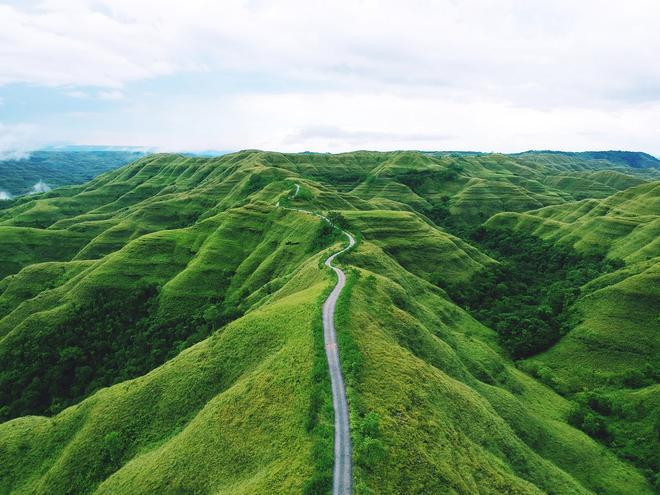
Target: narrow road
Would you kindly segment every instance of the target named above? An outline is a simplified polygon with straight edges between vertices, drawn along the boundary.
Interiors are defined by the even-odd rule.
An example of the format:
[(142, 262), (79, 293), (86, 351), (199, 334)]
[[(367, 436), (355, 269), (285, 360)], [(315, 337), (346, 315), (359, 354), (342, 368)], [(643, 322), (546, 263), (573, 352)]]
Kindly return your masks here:
[(331, 264), (338, 255), (349, 249), (355, 244), (355, 240), (351, 234), (341, 231), (348, 237), (349, 245), (326, 259), (325, 265), (333, 269), (337, 275), (338, 279), (337, 283), (323, 305), (323, 323), (325, 347), (331, 380), (333, 404), (335, 419), (334, 452), (335, 456), (333, 480), (333, 495), (350, 495), (352, 491), (352, 453), (349, 422), (349, 413), (344, 380), (340, 366), (334, 321), (335, 309), (338, 298), (346, 282), (345, 272)]
[[(352, 495), (352, 450), (350, 433), (349, 414), (345, 384), (340, 364), (334, 320), (336, 304), (339, 296), (346, 283), (345, 273), (339, 268), (332, 264), (336, 257), (345, 252), (355, 245), (355, 239), (350, 233), (341, 230), (348, 240), (348, 246), (328, 257), (324, 264), (334, 270), (338, 278), (337, 283), (323, 305), (322, 314), (325, 350), (330, 374), (335, 423), (334, 450), (333, 495)], [(327, 217), (306, 210), (283, 207), (284, 208), (317, 216), (334, 226)], [(300, 190), (300, 186), (295, 183), (295, 191), (290, 199), (296, 198)], [(279, 200), (276, 206), (280, 207)]]

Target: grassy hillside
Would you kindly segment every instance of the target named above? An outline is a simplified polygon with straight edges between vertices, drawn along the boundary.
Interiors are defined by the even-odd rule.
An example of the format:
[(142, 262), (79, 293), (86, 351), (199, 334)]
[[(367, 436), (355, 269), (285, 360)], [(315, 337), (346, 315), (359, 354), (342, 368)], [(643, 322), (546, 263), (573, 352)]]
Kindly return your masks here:
[(640, 465), (652, 480), (660, 468), (658, 452), (658, 425), (656, 419), (660, 413), (660, 398), (658, 391), (660, 344), (657, 331), (660, 314), (660, 247), (658, 240), (660, 221), (660, 183), (655, 182), (631, 188), (602, 200), (590, 200), (518, 214), (508, 213), (496, 215), (485, 226), (530, 233), (557, 245), (568, 246), (585, 255), (599, 254), (626, 262), (620, 269), (596, 278), (582, 287), (574, 307), (569, 330), (558, 343), (545, 352), (529, 359), (524, 364), (524, 368), (542, 378), (555, 389), (579, 402), (574, 422)]
[[(0, 493), (255, 493), (328, 493), (332, 464), (332, 410), (320, 323), (320, 306), (334, 279), (321, 262), (342, 240), (316, 216), (276, 207), (277, 203), (326, 213), (359, 238), (358, 248), (340, 260), (350, 276), (336, 315), (340, 352), (349, 392), (356, 493), (459, 493), (652, 494), (654, 420), (658, 399), (656, 368), (657, 276), (657, 183), (620, 165), (604, 168), (559, 160), (553, 166), (505, 155), (439, 155), (416, 153), (281, 154), (249, 150), (212, 159), (155, 154), (81, 184), (18, 200), (0, 213), (0, 416)], [(545, 352), (515, 362), (497, 334), (453, 301), (444, 289), (474, 281), (508, 262), (505, 256), (461, 235), (494, 214), (484, 226), (543, 238), (550, 256), (555, 245), (581, 256), (592, 253), (623, 261), (612, 272), (591, 274), (571, 307), (570, 331)], [(589, 414), (606, 425), (607, 442), (588, 428)], [(629, 442), (643, 436), (642, 451), (636, 458)], [(291, 198), (294, 182), (301, 191)], [(609, 399), (610, 413), (600, 406)]]
[(27, 417), (2, 425), (1, 491), (41, 493), (257, 493), (278, 492), (299, 493), (313, 474), (312, 441), (304, 421), (308, 409), (313, 350), (312, 327), (318, 312), (318, 299), (327, 282), (313, 261), (299, 268), (297, 276), (281, 289), (281, 295), (273, 302), (228, 326), (153, 372), (135, 380), (104, 389), (80, 404), (66, 410), (53, 418)]

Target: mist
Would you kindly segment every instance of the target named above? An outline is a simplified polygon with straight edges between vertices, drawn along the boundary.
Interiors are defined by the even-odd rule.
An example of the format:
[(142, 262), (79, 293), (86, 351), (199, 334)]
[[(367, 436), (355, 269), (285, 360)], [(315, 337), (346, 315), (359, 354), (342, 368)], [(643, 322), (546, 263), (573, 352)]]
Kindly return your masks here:
[(23, 124), (11, 125), (6, 125), (0, 122), (0, 161), (17, 160), (23, 160), (30, 157), (31, 151), (35, 149), (35, 143), (33, 140), (33, 126)]
[(32, 191), (31, 189), (30, 194), (35, 194), (47, 192), (51, 190), (52, 188), (44, 182), (40, 180), (32, 186)]

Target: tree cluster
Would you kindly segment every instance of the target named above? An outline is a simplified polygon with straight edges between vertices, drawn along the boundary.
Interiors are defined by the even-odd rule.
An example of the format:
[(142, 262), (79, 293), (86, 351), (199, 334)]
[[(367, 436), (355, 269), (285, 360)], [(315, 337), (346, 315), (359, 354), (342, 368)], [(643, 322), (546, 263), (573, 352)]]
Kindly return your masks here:
[(623, 266), (620, 261), (606, 259), (598, 255), (581, 255), (569, 247), (554, 244), (533, 236), (502, 229), (488, 229), (480, 228), (475, 231), (473, 239), (483, 249), (500, 262), (479, 273), (467, 284), (457, 287), (447, 287), (457, 303), (470, 311), (475, 317), (486, 325), (496, 330), (503, 346), (516, 359), (524, 358), (549, 349), (569, 328), (570, 308), (579, 295), (581, 286), (598, 276)]
[(452, 162), (444, 170), (431, 170), (427, 169), (421, 170), (409, 170), (399, 174), (395, 178), (400, 182), (406, 185), (414, 191), (420, 188), (426, 181), (431, 180), (441, 182), (455, 181), (464, 169), (462, 165), (456, 162)]
[(157, 314), (157, 288), (149, 286), (130, 290), (97, 289), (91, 302), (80, 307), (74, 307), (70, 315), (58, 324), (45, 326), (37, 332), (21, 332), (10, 345), (4, 346), (0, 352), (0, 421), (30, 414), (53, 414), (79, 401), (99, 388), (140, 376), (170, 359), (183, 349), (207, 337), (213, 329), (224, 324), (231, 315), (224, 315), (213, 305), (209, 305), (198, 315), (182, 315), (175, 320), (162, 320)]
[[(660, 490), (660, 451), (657, 447), (660, 437), (660, 417), (652, 417), (649, 425), (645, 427), (644, 422), (649, 421), (649, 411), (638, 403), (632, 402), (623, 394), (600, 391), (591, 391), (578, 393), (574, 398), (574, 404), (568, 416), (568, 422), (612, 449), (621, 457), (635, 464), (657, 490)], [(648, 376), (657, 380), (657, 372), (652, 372), (647, 365), (645, 372), (655, 376)]]

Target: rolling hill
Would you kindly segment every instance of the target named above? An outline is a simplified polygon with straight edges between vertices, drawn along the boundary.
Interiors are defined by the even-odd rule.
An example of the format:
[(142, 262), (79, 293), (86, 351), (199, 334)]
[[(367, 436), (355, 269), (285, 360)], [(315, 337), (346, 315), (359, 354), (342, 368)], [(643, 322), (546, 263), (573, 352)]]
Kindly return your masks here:
[[(359, 239), (356, 248), (338, 260), (349, 277), (335, 317), (351, 415), (354, 493), (652, 494), (658, 467), (658, 311), (658, 221), (660, 184), (641, 159), (544, 153), (513, 155), (365, 151), (341, 154), (288, 154), (249, 150), (213, 158), (161, 154), (147, 156), (86, 182), (16, 199), (0, 215), (0, 493), (159, 493), (186, 494), (328, 493), (332, 474), (333, 411), (321, 326), (321, 305), (335, 278), (321, 262), (345, 242), (325, 221), (296, 209), (322, 212)], [(583, 270), (562, 288), (561, 330), (543, 350), (521, 357), (512, 355), (500, 328), (490, 327), (478, 311), (456, 296), (471, 287), (493, 287), (480, 282), (531, 270), (544, 258), (571, 261)], [(565, 280), (561, 262), (539, 269), (538, 281), (517, 277), (493, 300), (519, 302), (532, 289), (545, 297), (544, 282)], [(495, 247), (483, 239), (491, 232), (503, 241)], [(516, 252), (515, 241), (532, 253)]]

